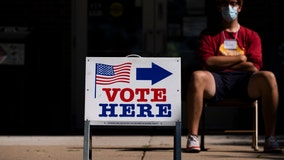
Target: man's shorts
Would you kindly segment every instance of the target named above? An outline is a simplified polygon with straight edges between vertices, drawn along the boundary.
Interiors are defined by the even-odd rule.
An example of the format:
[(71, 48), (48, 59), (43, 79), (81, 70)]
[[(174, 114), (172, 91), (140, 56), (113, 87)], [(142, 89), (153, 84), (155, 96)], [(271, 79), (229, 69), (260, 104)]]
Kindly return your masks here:
[(248, 83), (252, 73), (246, 72), (235, 71), (227, 72), (221, 71), (223, 72), (211, 72), (215, 80), (216, 87), (216, 91), (215, 95), (212, 100), (211, 98), (209, 101), (211, 101), (215, 102), (221, 100), (225, 98), (231, 98), (229, 97), (238, 98), (249, 99), (248, 94)]

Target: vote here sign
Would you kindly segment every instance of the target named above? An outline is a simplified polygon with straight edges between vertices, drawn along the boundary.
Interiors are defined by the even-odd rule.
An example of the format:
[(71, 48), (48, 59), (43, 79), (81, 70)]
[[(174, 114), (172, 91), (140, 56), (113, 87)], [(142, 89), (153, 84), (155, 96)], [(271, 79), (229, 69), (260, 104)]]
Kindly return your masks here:
[(177, 121), (181, 121), (181, 59), (179, 58), (158, 57), (160, 58), (140, 57), (86, 57), (85, 102), (85, 120), (89, 120), (92, 125), (125, 125), (168, 126), (174, 126)]

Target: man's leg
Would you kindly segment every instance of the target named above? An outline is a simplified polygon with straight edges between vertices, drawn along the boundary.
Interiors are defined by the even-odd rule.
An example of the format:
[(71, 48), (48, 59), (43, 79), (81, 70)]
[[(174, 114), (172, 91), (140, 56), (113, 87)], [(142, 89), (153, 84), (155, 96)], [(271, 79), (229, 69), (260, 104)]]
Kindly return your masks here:
[[(198, 131), (201, 114), (202, 114), (203, 100), (205, 98), (209, 99), (213, 97), (216, 91), (214, 78), (210, 72), (206, 71), (194, 71), (192, 75), (189, 84), (187, 92), (187, 100), (186, 102), (187, 106), (188, 130), (188, 134), (197, 136), (198, 135)], [(187, 144), (187, 148), (190, 152), (191, 149), (199, 151), (200, 150), (199, 143), (198, 146), (193, 146), (189, 144)], [(198, 137), (194, 137), (192, 138), (196, 138)]]
[(268, 71), (261, 71), (253, 74), (249, 82), (248, 87), (248, 93), (249, 97), (254, 98), (262, 97), (262, 111), (264, 119), (265, 127), (265, 135), (268, 136), (274, 136), (275, 134), (275, 130), (277, 115), (278, 102), (279, 100), (278, 89), (276, 79), (273, 73)]
[[(262, 103), (262, 111), (264, 120), (265, 130), (265, 135), (267, 138), (271, 136), (274, 137), (275, 135), (275, 131), (277, 116), (277, 111), (279, 100), (278, 88), (277, 83), (275, 76), (272, 72), (268, 71), (260, 71), (255, 73), (254, 73), (249, 81), (248, 88), (248, 93), (249, 97), (254, 98), (256, 98), (261, 97)], [(280, 150), (279, 149), (276, 145), (276, 150)]]

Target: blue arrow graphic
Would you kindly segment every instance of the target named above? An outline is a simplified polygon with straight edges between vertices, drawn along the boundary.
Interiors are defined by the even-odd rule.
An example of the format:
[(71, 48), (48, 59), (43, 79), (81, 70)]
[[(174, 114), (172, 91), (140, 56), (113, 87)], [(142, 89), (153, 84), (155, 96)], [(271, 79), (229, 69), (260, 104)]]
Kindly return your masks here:
[(172, 73), (168, 71), (163, 68), (162, 68), (154, 63), (152, 63), (152, 68), (136, 68), (136, 80), (150, 80), (152, 81), (152, 85), (171, 75)]

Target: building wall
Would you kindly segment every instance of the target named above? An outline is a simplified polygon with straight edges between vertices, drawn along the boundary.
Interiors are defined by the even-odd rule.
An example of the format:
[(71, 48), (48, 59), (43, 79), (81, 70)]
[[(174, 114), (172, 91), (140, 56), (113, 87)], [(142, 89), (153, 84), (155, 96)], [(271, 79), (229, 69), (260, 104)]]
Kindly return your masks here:
[(1, 101), (0, 123), (1, 127), (1, 134), (36, 134), (61, 133), (68, 132), (70, 125), (70, 111), (69, 107), (70, 95), (70, 32), (71, 25), (70, 20), (70, 2), (66, 0), (40, 0), (36, 1), (28, 0), (24, 1), (18, 0), (5, 1), (5, 0), (0, 2), (0, 14), (1, 24), (0, 43), (20, 43), (25, 45), (24, 65), (2, 64), (0, 66), (1, 78), (0, 83), (2, 84), (0, 89)]
[[(20, 65), (0, 64), (0, 71), (1, 75), (0, 82), (1, 86), (0, 93), (1, 101), (0, 124), (0, 134), (7, 134), (9, 135), (18, 134), (81, 134), (83, 127), (74, 128), (74, 113), (71, 108), (71, 90), (73, 86), (71, 84), (71, 44), (71, 15), (72, 11), (71, 6), (71, 1), (65, 0), (39, 0), (35, 1), (31, 0), (2, 0), (0, 3), (0, 43), (19, 43), (25, 45), (25, 56), (24, 64)], [(283, 24), (279, 23), (279, 17), (283, 16), (282, 8), (284, 1), (254, 1), (245, 1), (243, 10), (240, 16), (240, 22), (245, 25), (259, 32), (263, 42), (263, 52), (265, 69), (271, 70), (276, 74), (279, 84), (280, 102), (277, 131), (279, 133), (284, 133), (284, 129), (280, 125), (284, 115), (283, 102), (284, 87), (282, 83), (284, 79), (283, 73), (284, 67), (284, 59)], [(206, 0), (206, 14), (208, 14), (208, 24), (215, 23), (215, 19), (212, 18), (215, 13), (212, 13), (212, 1)], [(260, 129), (263, 128), (262, 116), (260, 111)], [(78, 117), (75, 117), (83, 120), (82, 114)]]

